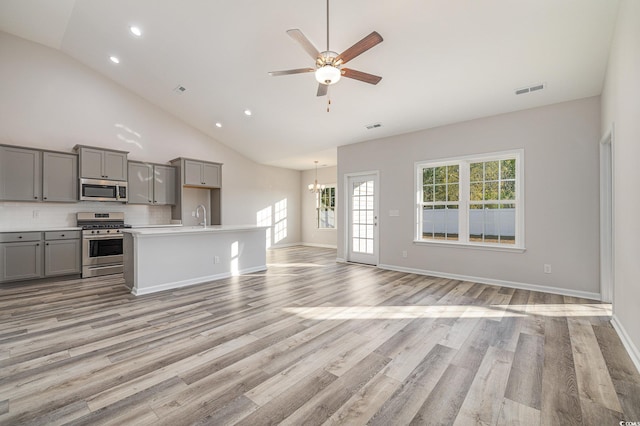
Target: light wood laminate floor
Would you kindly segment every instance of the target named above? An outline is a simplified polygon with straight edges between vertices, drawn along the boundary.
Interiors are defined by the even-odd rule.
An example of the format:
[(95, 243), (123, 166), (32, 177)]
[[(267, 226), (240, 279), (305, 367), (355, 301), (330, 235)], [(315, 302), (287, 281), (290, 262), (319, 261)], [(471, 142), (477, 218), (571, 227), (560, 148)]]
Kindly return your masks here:
[(121, 276), (0, 286), (0, 424), (86, 424), (145, 425), (220, 424), (363, 425), (438, 424), (617, 425), (621, 420), (640, 421), (640, 377), (610, 323), (610, 305), (588, 300), (383, 270), (371, 267), (335, 263), (335, 250), (295, 247), (269, 251), (268, 271), (136, 298), (127, 292)]

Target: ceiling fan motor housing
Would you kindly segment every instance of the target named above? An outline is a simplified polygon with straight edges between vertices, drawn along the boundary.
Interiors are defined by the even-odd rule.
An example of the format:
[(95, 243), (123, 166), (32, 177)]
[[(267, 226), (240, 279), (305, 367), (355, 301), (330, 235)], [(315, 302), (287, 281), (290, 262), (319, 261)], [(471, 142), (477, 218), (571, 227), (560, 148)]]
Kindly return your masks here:
[(340, 80), (341, 75), (340, 67), (336, 59), (338, 56), (338, 52), (329, 51), (325, 51), (320, 53), (316, 61), (316, 67), (315, 76), (317, 81), (322, 84), (329, 85), (334, 84)]

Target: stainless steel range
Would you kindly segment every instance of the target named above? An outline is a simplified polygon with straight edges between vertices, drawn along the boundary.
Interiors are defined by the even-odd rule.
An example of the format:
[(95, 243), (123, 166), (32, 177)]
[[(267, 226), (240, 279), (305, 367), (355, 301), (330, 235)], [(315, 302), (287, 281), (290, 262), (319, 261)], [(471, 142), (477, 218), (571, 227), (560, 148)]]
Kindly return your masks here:
[(110, 213), (98, 213), (78, 212), (77, 217), (77, 225), (82, 228), (82, 278), (123, 273), (123, 236), (120, 230), (131, 226), (124, 224), (124, 213), (120, 212)]

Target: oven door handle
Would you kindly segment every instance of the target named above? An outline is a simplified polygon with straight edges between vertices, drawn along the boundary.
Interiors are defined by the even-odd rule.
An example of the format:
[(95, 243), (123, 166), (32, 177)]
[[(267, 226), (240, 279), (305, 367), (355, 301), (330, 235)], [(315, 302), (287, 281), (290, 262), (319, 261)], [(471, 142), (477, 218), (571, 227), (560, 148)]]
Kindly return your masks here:
[(89, 240), (110, 239), (121, 239), (123, 238), (123, 234), (119, 233), (116, 233), (112, 234), (105, 234), (97, 235), (93, 234), (89, 235), (83, 235), (83, 239), (85, 240)]

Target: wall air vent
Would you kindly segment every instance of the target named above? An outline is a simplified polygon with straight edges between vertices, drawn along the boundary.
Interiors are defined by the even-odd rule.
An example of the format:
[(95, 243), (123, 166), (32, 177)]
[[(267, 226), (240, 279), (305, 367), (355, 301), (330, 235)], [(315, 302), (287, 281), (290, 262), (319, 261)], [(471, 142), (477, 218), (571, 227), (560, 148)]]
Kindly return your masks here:
[(537, 84), (532, 86), (521, 88), (515, 90), (515, 94), (518, 95), (529, 93), (536, 91), (539, 91), (545, 88), (546, 84), (544, 83), (540, 83), (542, 84)]
[(382, 127), (382, 124), (380, 123), (375, 123), (366, 126), (366, 129), (370, 130)]

